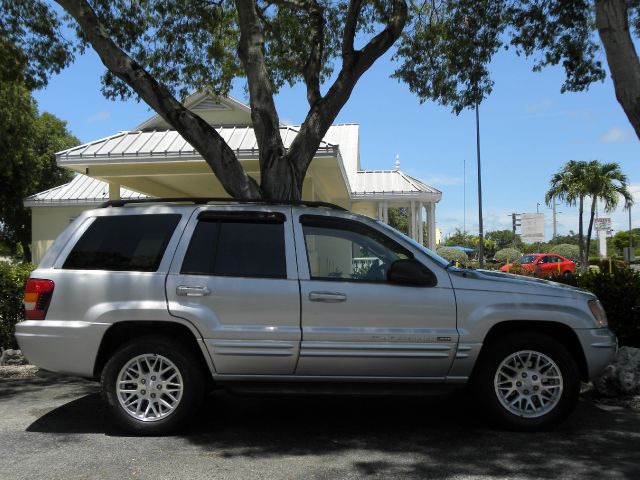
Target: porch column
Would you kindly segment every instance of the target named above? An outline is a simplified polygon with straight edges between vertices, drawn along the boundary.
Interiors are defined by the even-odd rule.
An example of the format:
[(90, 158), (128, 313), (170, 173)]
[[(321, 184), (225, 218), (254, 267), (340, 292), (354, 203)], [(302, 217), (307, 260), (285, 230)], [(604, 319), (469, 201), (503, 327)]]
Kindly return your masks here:
[(428, 205), (427, 219), (428, 229), (428, 241), (427, 248), (435, 251), (436, 245), (436, 230), (435, 207), (435, 203), (431, 201)]
[(377, 205), (378, 209), (378, 212), (377, 219), (383, 221), (383, 206), (381, 201), (378, 201)]
[(389, 217), (388, 212), (389, 206), (387, 201), (383, 201), (385, 202), (382, 202), (382, 220), (383, 222), (388, 224), (389, 222)]
[(423, 204), (422, 202), (418, 202), (418, 209), (417, 213), (418, 223), (418, 243), (423, 244), (424, 244), (424, 234), (423, 211)]
[(412, 239), (416, 240), (416, 224), (415, 205), (415, 201), (411, 201), (410, 203), (409, 216), (410, 221), (409, 226), (409, 235)]
[(119, 200), (120, 198), (120, 184), (112, 181), (109, 181), (109, 200)]

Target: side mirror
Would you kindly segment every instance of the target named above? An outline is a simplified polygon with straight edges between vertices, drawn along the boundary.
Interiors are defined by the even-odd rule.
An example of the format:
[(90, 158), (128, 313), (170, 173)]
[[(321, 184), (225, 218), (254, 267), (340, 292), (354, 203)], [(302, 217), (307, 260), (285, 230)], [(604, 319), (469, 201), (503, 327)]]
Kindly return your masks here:
[(415, 259), (399, 259), (392, 263), (388, 271), (387, 276), (388, 281), (393, 284), (412, 286), (432, 287), (437, 284), (437, 279), (434, 273)]

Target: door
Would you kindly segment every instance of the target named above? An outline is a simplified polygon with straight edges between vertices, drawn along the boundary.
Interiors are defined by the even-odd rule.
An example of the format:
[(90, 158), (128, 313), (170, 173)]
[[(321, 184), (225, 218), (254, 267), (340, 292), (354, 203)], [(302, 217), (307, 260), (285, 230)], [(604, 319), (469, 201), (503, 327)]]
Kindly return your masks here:
[(414, 254), (375, 226), (354, 219), (309, 215), (300, 215), (294, 222), (300, 280), (302, 317), (302, 341), (296, 375), (328, 376), (411, 377), (441, 379), (447, 374), (453, 359), (457, 342), (455, 298), (448, 275), (443, 268), (431, 268), (437, 279), (437, 285), (430, 287), (402, 286), (388, 283), (386, 279), (387, 270), (394, 261), (403, 258), (414, 258)]
[(301, 335), (300, 326), (300, 307), (295, 252), (292, 236), (291, 210), (286, 208), (260, 209), (248, 212), (236, 207), (203, 207), (185, 231), (167, 279), (166, 290), (171, 314), (184, 318), (194, 323), (203, 335), (217, 374), (292, 374), (295, 368)]

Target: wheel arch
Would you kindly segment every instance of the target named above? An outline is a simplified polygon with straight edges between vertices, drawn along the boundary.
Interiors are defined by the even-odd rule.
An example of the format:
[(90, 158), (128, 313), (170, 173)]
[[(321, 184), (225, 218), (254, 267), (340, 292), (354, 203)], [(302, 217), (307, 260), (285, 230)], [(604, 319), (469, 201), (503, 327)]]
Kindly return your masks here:
[[(561, 343), (568, 351), (574, 359), (578, 368), (581, 380), (587, 382), (589, 377), (587, 361), (584, 352), (577, 335), (571, 327), (559, 322), (548, 321), (507, 320), (498, 323), (492, 326), (485, 338), (478, 359), (480, 359), (490, 346), (494, 342), (498, 341), (502, 336), (516, 332), (520, 332), (524, 334), (528, 332), (534, 332), (547, 335)], [(480, 363), (476, 360), (476, 366)]]
[(115, 323), (108, 328), (101, 340), (93, 371), (94, 378), (99, 378), (104, 367), (113, 352), (122, 344), (135, 338), (150, 335), (163, 335), (179, 341), (192, 350), (200, 361), (200, 365), (208, 374), (207, 378), (211, 378), (213, 367), (211, 360), (202, 342), (198, 341), (199, 337), (190, 327), (179, 322), (167, 321), (148, 321), (122, 321)]

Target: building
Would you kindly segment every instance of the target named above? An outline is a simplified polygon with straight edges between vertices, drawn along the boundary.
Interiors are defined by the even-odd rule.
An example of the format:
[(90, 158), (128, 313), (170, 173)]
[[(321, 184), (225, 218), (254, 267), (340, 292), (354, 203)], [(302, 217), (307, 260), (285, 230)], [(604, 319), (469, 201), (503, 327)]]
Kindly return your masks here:
[[(84, 210), (94, 208), (109, 199), (152, 197), (227, 197), (226, 192), (202, 157), (174, 130), (157, 114), (130, 131), (124, 131), (57, 153), (56, 157), (58, 165), (76, 172), (76, 177), (69, 183), (28, 197), (23, 203), (32, 210), (32, 247), (34, 262), (38, 262), (46, 250), (72, 219)], [(442, 192), (401, 171), (398, 159), (394, 170), (363, 170), (360, 163), (359, 140), (359, 126), (355, 124), (340, 124), (331, 126), (312, 161), (303, 185), (303, 199), (335, 203), (356, 212), (387, 221), (389, 207), (406, 207), (409, 213), (409, 236), (433, 249), (436, 243), (435, 210)], [(255, 178), (259, 175), (258, 149), (252, 126), (249, 107), (233, 98), (215, 98), (205, 93), (195, 93), (185, 101), (185, 105), (215, 127), (220, 134), (236, 153), (246, 171)], [(298, 130), (294, 125), (281, 125), (281, 133), (285, 147), (290, 145)], [(426, 218), (428, 238), (424, 238), (423, 222)]]

